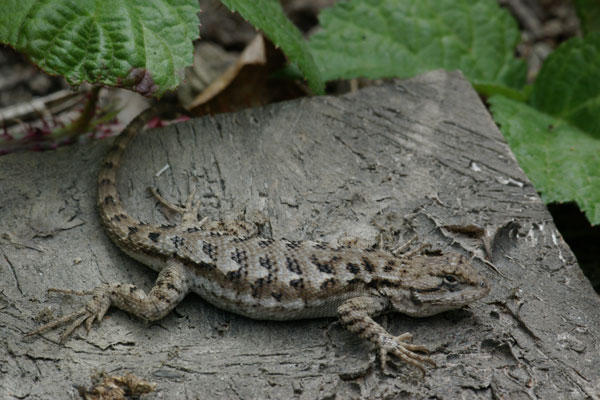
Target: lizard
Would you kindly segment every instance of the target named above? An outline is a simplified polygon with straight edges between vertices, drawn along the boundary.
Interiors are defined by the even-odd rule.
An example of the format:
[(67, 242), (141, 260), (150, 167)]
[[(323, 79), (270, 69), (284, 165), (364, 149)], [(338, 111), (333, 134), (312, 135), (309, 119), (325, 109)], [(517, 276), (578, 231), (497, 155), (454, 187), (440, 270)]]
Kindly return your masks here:
[(90, 291), (48, 289), (52, 291), (76, 295), (91, 295), (91, 299), (77, 311), (55, 319), (27, 334), (38, 334), (69, 324), (60, 338), (61, 343), (76, 329), (85, 323), (88, 333), (95, 321), (100, 322), (111, 305), (150, 322), (161, 319), (177, 306), (188, 293), (193, 292), (220, 309), (258, 320), (290, 320), (336, 316), (346, 329), (373, 343), (378, 350), (382, 369), (387, 369), (388, 354), (416, 367), (425, 375), (425, 364), (436, 366), (426, 346), (413, 344), (410, 332), (394, 337), (373, 319), (378, 315), (395, 312), (415, 317), (424, 317), (464, 306), (482, 298), (490, 292), (490, 286), (464, 255), (452, 252), (397, 254), (386, 250), (345, 245), (334, 246), (324, 242), (274, 239), (251, 234), (236, 235), (221, 224), (207, 229), (197, 217), (197, 210), (192, 206), (193, 190), (183, 207), (164, 204), (183, 214), (179, 224), (156, 225), (140, 221), (129, 215), (123, 207), (117, 188), (117, 178), (120, 162), (127, 147), (136, 135), (157, 112), (152, 107), (136, 117), (117, 138), (106, 157), (99, 172), (97, 205), (101, 220), (110, 239), (127, 254), (158, 272), (155, 284), (148, 293), (130, 283), (106, 283)]

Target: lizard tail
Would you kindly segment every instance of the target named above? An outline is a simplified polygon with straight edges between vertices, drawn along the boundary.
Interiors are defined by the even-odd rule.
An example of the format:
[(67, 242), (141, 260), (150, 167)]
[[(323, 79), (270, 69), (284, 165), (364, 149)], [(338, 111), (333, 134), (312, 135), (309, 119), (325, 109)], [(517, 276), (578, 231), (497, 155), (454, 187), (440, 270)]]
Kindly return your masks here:
[(98, 179), (98, 195), (97, 202), (100, 215), (102, 222), (112, 239), (119, 245), (125, 242), (132, 231), (136, 231), (141, 222), (131, 217), (130, 217), (123, 207), (117, 188), (117, 174), (123, 153), (127, 147), (135, 137), (153, 117), (175, 109), (173, 106), (160, 106), (156, 107), (150, 107), (135, 117), (117, 138), (103, 162)]

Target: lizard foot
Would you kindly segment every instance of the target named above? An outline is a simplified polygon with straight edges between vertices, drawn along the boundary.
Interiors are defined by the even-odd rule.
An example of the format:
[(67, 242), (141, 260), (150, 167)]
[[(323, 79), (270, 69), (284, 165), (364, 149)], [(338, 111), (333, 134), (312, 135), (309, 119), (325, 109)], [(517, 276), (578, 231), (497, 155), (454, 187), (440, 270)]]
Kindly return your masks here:
[(197, 190), (195, 187), (188, 197), (184, 206), (178, 206), (168, 201), (154, 188), (150, 187), (149, 191), (161, 205), (175, 213), (182, 215), (179, 227), (184, 230), (196, 228), (196, 229), (209, 232), (214, 232), (218, 234), (235, 236), (241, 238), (248, 238), (257, 236), (258, 230), (256, 224), (243, 220), (236, 220), (214, 221), (210, 220), (206, 217), (199, 221), (197, 217), (200, 206), (200, 202), (194, 202)]
[(168, 201), (153, 187), (149, 187), (148, 190), (162, 206), (175, 213), (182, 215), (181, 225), (186, 228), (198, 225), (197, 213), (200, 207), (200, 202), (194, 202), (198, 188), (194, 188), (188, 196), (184, 206), (178, 206)]
[(207, 221), (206, 219), (200, 222), (202, 223), (201, 229), (205, 231), (214, 232), (224, 235), (229, 235), (244, 239), (254, 237), (258, 235), (258, 227), (252, 222), (241, 220), (237, 220)]
[(76, 311), (59, 318), (55, 319), (35, 330), (29, 332), (24, 336), (31, 336), (43, 333), (53, 329), (71, 323), (61, 335), (59, 341), (62, 342), (69, 336), (81, 325), (85, 322), (85, 325), (88, 332), (90, 331), (93, 323), (96, 319), (99, 323), (112, 303), (106, 293), (107, 288), (102, 286), (90, 291), (81, 291), (57, 289), (48, 289), (48, 292), (53, 292), (71, 295), (83, 296), (88, 295), (93, 295), (92, 299), (85, 305)]
[(425, 346), (412, 344), (412, 335), (409, 333), (405, 333), (399, 336), (395, 336), (387, 335), (381, 338), (379, 345), (381, 366), (385, 373), (387, 370), (387, 357), (388, 353), (392, 354), (405, 362), (418, 368), (421, 372), (423, 377), (425, 374), (425, 363), (429, 364), (435, 367), (437, 366), (433, 360), (427, 356), (415, 353), (418, 352), (429, 354), (429, 350)]
[(337, 241), (338, 246), (343, 247), (358, 249), (367, 249), (372, 248), (371, 244), (366, 240), (353, 236), (348, 235), (338, 238)]

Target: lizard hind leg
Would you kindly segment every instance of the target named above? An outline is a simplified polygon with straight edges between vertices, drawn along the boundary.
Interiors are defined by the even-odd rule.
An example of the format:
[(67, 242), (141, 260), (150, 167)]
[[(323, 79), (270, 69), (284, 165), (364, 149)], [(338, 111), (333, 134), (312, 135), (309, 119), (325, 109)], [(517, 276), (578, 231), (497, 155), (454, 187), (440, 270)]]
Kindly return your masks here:
[(168, 201), (154, 188), (147, 188), (150, 192), (157, 200), (161, 205), (174, 212), (182, 215), (181, 222), (177, 225), (183, 230), (196, 229), (208, 232), (214, 232), (221, 235), (229, 235), (244, 239), (257, 236), (258, 232), (258, 227), (253, 223), (248, 221), (236, 219), (234, 220), (230, 219), (222, 221), (217, 221), (209, 220), (207, 216), (200, 220), (197, 218), (200, 205), (200, 201), (194, 202), (197, 190), (195, 187), (188, 197), (183, 207), (176, 205)]
[(240, 239), (245, 239), (257, 236), (258, 234), (258, 228), (255, 223), (243, 220), (237, 220), (209, 221), (208, 222), (206, 217), (202, 222), (201, 230), (213, 232), (223, 235), (227, 235), (236, 237)]
[(194, 202), (198, 188), (194, 188), (188, 196), (184, 206), (179, 206), (166, 200), (155, 188), (149, 186), (148, 190), (157, 200), (162, 205), (169, 210), (182, 216), (180, 226), (184, 229), (195, 227), (201, 227), (203, 223), (208, 219), (205, 218), (198, 222), (198, 212), (200, 205), (200, 201)]
[(346, 235), (337, 239), (337, 246), (355, 249), (368, 249), (374, 247), (367, 240), (357, 237), (350, 235)]
[(25, 335), (30, 336), (42, 333), (71, 323), (60, 336), (61, 343), (84, 322), (88, 333), (95, 321), (100, 322), (109, 308), (114, 306), (147, 321), (154, 321), (162, 318), (170, 312), (189, 292), (191, 279), (189, 272), (183, 264), (175, 260), (171, 260), (161, 270), (153, 287), (148, 294), (133, 284), (117, 283), (104, 284), (91, 291), (78, 291), (53, 289), (49, 291), (75, 295), (92, 295), (91, 299), (77, 311), (56, 319)]

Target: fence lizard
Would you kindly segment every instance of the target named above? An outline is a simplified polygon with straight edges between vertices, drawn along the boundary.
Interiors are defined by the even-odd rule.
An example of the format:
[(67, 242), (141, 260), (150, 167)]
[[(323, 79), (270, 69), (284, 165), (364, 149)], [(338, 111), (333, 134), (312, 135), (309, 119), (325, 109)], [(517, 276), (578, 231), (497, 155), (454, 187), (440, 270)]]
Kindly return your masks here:
[(123, 283), (108, 283), (86, 292), (51, 289), (63, 293), (92, 296), (90, 301), (77, 311), (52, 321), (28, 334), (38, 334), (60, 326), (70, 324), (61, 336), (61, 342), (84, 322), (89, 332), (94, 321), (101, 321), (109, 307), (114, 306), (151, 322), (165, 316), (190, 292), (195, 292), (207, 301), (222, 309), (255, 319), (286, 320), (337, 316), (344, 327), (378, 347), (382, 366), (385, 370), (388, 353), (424, 371), (424, 363), (435, 365), (424, 346), (411, 343), (412, 335), (407, 333), (395, 337), (372, 319), (377, 315), (393, 312), (422, 317), (461, 307), (487, 295), (490, 287), (464, 256), (450, 252), (434, 255), (416, 254), (400, 257), (386, 251), (331, 245), (322, 242), (308, 241), (277, 240), (249, 235), (233, 235), (225, 229), (207, 229), (199, 222), (190, 197), (179, 224), (158, 226), (139, 221), (127, 214), (121, 203), (117, 190), (116, 179), (121, 158), (127, 146), (157, 110), (151, 108), (138, 116), (117, 139), (103, 163), (98, 181), (98, 207), (102, 222), (111, 238), (124, 252), (158, 272), (156, 283), (148, 294), (134, 285)]

